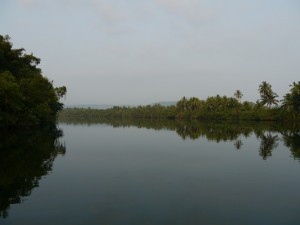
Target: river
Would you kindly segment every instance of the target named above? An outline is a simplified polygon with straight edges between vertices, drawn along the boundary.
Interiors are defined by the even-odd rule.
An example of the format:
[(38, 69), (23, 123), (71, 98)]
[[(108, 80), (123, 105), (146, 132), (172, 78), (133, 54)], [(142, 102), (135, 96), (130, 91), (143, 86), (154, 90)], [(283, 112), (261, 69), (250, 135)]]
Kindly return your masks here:
[(0, 148), (0, 225), (12, 224), (33, 225), (62, 224), (66, 225), (86, 224), (139, 225), (148, 224), (159, 225), (226, 224), (296, 225), (300, 224), (300, 132), (296, 125), (284, 126), (279, 124), (269, 123), (202, 122), (196, 121), (185, 122), (164, 120), (157, 121), (140, 120), (91, 120), (75, 119), (62, 121), (54, 129), (1, 133)]

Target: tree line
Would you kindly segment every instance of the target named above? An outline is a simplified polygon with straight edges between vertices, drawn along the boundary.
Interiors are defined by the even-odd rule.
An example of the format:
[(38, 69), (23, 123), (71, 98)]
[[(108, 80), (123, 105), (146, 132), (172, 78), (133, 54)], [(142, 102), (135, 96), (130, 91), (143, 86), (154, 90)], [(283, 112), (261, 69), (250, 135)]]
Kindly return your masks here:
[(0, 127), (6, 127), (33, 126), (51, 123), (55, 121), (57, 112), (63, 109), (63, 104), (58, 101), (66, 94), (66, 88), (65, 86), (54, 88), (52, 82), (42, 75), (41, 69), (37, 67), (41, 60), (32, 54), (26, 54), (24, 48), (14, 49), (9, 36), (4, 36), (0, 35)]
[(151, 118), (156, 119), (161, 118), (184, 119), (202, 119), (225, 120), (243, 120), (266, 121), (300, 121), (299, 115), (300, 109), (300, 82), (291, 84), (290, 87), (290, 91), (285, 95), (281, 101), (278, 100), (278, 95), (272, 90), (272, 86), (264, 80), (258, 87), (258, 91), (261, 99), (256, 102), (242, 101), (243, 93), (239, 90), (235, 90), (233, 97), (221, 96), (220, 95), (212, 96), (202, 100), (196, 97), (187, 98), (183, 96), (174, 106), (163, 106), (159, 104), (133, 107), (123, 107), (117, 106), (107, 109), (66, 108), (60, 113), (60, 117), (94, 117), (117, 118)]

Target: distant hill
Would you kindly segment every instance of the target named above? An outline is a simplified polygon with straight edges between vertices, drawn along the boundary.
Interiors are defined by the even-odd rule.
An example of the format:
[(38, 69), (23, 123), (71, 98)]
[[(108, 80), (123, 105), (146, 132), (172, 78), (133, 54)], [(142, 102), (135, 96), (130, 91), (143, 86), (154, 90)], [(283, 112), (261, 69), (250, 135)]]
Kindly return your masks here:
[[(73, 105), (65, 105), (64, 108), (83, 108), (100, 109), (107, 109), (111, 108), (116, 105), (106, 104), (75, 104)], [(169, 106), (176, 105), (176, 101), (166, 101), (164, 102), (158, 102), (150, 104), (151, 105), (159, 104), (163, 106)], [(117, 105), (123, 107), (123, 106), (128, 107), (135, 107), (138, 105)], [(147, 105), (146, 103), (145, 105)]]
[(171, 106), (176, 105), (177, 102), (175, 101), (167, 101), (165, 102), (159, 102), (151, 104), (151, 105), (158, 104), (162, 105), (163, 106)]
[(98, 105), (94, 104), (89, 105), (87, 104), (78, 104), (76, 105), (65, 105), (64, 108), (84, 108), (99, 109), (106, 109), (111, 108), (115, 105), (103, 104)]

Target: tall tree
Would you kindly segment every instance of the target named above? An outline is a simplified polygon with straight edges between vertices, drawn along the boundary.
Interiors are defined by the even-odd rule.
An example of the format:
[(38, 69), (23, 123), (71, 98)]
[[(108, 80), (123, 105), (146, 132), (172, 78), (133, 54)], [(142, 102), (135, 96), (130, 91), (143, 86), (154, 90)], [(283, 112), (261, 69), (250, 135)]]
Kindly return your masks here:
[(188, 101), (186, 97), (185, 96), (181, 98), (176, 104), (176, 106), (177, 110), (181, 112), (186, 111), (187, 107), (187, 101)]
[(259, 90), (258, 88), (261, 97), (261, 101), (259, 102), (263, 105), (267, 105), (270, 108), (272, 104), (277, 105), (279, 101), (276, 98), (279, 96), (274, 92), (272, 90), (272, 86), (268, 83), (265, 81), (263, 81), (259, 86)]
[(239, 102), (243, 96), (242, 92), (240, 90), (236, 90), (234, 94), (235, 97)]
[(287, 109), (290, 110), (294, 111), (297, 114), (299, 114), (300, 110), (300, 81), (297, 82), (299, 83), (293, 82), (293, 84), (289, 86), (291, 86), (290, 92), (285, 95), (283, 100), (282, 102), (282, 106)]

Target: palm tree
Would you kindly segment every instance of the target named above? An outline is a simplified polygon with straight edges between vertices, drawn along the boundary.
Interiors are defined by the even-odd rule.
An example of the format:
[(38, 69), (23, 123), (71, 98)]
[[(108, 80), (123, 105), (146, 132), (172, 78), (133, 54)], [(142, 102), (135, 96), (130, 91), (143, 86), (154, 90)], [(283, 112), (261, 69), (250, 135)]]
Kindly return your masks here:
[(236, 90), (234, 94), (235, 97), (239, 102), (243, 96), (242, 92), (240, 90)]
[(270, 108), (272, 104), (277, 105), (278, 105), (278, 101), (279, 102), (276, 98), (279, 96), (275, 93), (273, 93), (267, 96), (266, 97), (266, 98), (262, 100), (262, 104), (265, 105), (265, 103), (268, 107), (269, 108)]
[(271, 85), (265, 81), (264, 81), (259, 85), (259, 89), (258, 89), (261, 96), (264, 95), (268, 95), (270, 93), (271, 89)]
[(297, 115), (300, 111), (300, 82), (296, 83), (294, 81), (292, 85), (289, 86), (293, 87), (289, 90), (291, 91), (285, 95), (283, 100), (282, 101), (282, 107), (283, 107), (289, 110), (293, 110)]
[(287, 93), (284, 97), (284, 99), (282, 101), (282, 107), (288, 110), (290, 110), (292, 107), (292, 97), (290, 93)]
[(259, 90), (258, 88), (261, 97), (261, 101), (259, 102), (263, 105), (267, 105), (270, 109), (270, 107), (272, 104), (278, 105), (278, 101), (279, 102), (276, 98), (279, 96), (274, 92), (272, 90), (272, 86), (268, 83), (265, 81), (263, 81), (259, 86)]
[(188, 104), (191, 111), (194, 111), (200, 108), (200, 105), (201, 103), (199, 99), (195, 97), (191, 97), (188, 101)]
[(187, 108), (187, 101), (188, 101), (186, 97), (185, 96), (183, 97), (176, 103), (176, 108), (177, 106), (178, 111), (182, 112), (186, 110)]

